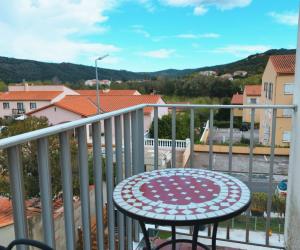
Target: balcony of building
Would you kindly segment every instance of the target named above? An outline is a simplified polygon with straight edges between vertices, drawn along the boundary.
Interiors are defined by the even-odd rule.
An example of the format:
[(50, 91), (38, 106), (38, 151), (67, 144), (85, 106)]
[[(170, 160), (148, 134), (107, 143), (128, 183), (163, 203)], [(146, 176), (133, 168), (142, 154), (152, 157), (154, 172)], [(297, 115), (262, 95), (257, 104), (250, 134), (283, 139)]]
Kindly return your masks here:
[[(114, 186), (125, 178), (146, 171), (160, 168), (160, 147), (165, 144), (170, 150), (170, 164), (164, 167), (179, 168), (187, 166), (191, 168), (203, 168), (236, 176), (246, 183), (252, 191), (256, 189), (257, 181), (263, 174), (265, 179), (264, 190), (267, 198), (265, 212), (258, 216), (253, 209), (249, 209), (238, 217), (221, 223), (217, 235), (218, 249), (292, 249), (298, 249), (299, 236), (298, 223), (300, 216), (300, 199), (297, 193), (299, 171), (297, 167), (299, 138), (297, 126), (293, 126), (289, 172), (287, 205), (282, 214), (273, 209), (274, 201), (274, 186), (277, 180), (274, 171), (276, 145), (275, 144), (276, 115), (280, 110), (287, 109), (293, 112), (295, 125), (300, 118), (295, 105), (174, 105), (160, 105), (140, 105), (125, 109), (58, 125), (0, 140), (0, 148), (4, 157), (7, 158), (14, 222), (14, 238), (32, 238), (43, 242), (56, 249), (74, 249), (78, 248), (89, 249), (141, 249), (142, 235), (136, 223), (130, 223), (114, 208), (112, 196)], [(198, 165), (195, 154), (195, 126), (195, 114), (204, 110), (209, 113), (209, 124), (206, 128), (210, 135), (214, 135), (214, 116), (217, 110), (229, 110), (230, 114), (227, 149), (223, 154), (226, 159), (221, 170), (215, 166), (215, 148), (213, 136), (208, 136), (207, 161), (205, 165)], [(36, 149), (34, 156), (37, 160), (36, 172), (38, 171), (39, 180), (41, 216), (39, 235), (28, 228), (34, 222), (28, 218), (28, 205), (24, 193), (24, 175), (30, 174), (23, 169), (23, 161), (29, 145), (35, 145)], [(249, 109), (251, 116), (247, 161), (242, 163), (248, 166), (241, 171), (237, 171), (234, 153), (233, 132), (234, 125), (233, 112), (235, 108)], [(266, 149), (268, 153), (267, 170), (258, 173), (254, 158), (255, 145), (254, 138), (255, 113), (263, 110), (270, 110), (271, 116), (270, 146)], [(58, 227), (55, 220), (57, 216), (53, 211), (55, 206), (52, 193), (51, 160), (49, 140), (54, 137), (58, 138), (59, 166), (61, 172), (62, 196), (61, 202), (63, 207), (62, 222)], [(171, 131), (172, 137), (169, 141), (163, 141), (158, 138), (158, 112), (161, 107), (172, 109)], [(190, 135), (187, 141), (176, 141), (176, 124), (177, 108), (189, 112), (190, 122), (189, 127)], [(144, 139), (144, 108), (154, 108), (154, 136), (150, 139)], [(71, 152), (73, 145), (76, 152), (80, 190), (79, 199), (75, 201), (74, 197)], [(171, 236), (169, 227), (146, 225), (156, 241), (162, 241)], [(189, 156), (185, 166), (176, 163), (177, 148), (189, 148)], [(205, 225), (200, 233), (198, 240), (210, 244), (209, 240), (212, 234), (211, 225)], [(177, 237), (191, 237), (191, 228), (182, 227), (177, 230)], [(145, 147), (152, 147), (150, 157), (151, 167), (145, 168)], [(86, 132), (87, 125), (92, 125), (92, 147), (88, 146)], [(89, 156), (92, 152), (92, 164), (93, 186), (89, 186)], [(100, 141), (102, 137), (101, 124), (104, 124), (104, 141)], [(190, 249), (187, 244), (179, 249)], [(104, 180), (102, 173), (104, 168), (106, 174)]]

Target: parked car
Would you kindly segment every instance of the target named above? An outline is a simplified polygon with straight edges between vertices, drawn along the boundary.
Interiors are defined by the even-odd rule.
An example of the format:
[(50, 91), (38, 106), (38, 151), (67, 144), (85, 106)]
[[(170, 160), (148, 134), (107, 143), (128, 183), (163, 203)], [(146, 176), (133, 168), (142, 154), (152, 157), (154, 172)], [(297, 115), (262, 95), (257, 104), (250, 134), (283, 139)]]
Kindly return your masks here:
[(279, 196), (286, 196), (287, 194), (287, 179), (285, 179), (280, 182), (278, 184), (276, 188), (275, 193)]
[(247, 131), (249, 130), (249, 125), (246, 123), (242, 123), (241, 128), (240, 126), (240, 131), (244, 131), (242, 132)]

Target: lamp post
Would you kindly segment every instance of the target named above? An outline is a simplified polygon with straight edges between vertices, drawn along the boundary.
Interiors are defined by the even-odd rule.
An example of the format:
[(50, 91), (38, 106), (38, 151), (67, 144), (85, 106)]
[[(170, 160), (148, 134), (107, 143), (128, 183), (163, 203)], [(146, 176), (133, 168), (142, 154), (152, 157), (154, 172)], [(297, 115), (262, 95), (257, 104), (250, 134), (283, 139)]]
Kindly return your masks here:
[(109, 56), (107, 53), (106, 55), (99, 57), (95, 59), (95, 64), (96, 80), (96, 86), (97, 102), (97, 111), (99, 115), (100, 113), (100, 99), (99, 88), (98, 73), (97, 61), (99, 60), (99, 61), (104, 59), (105, 58)]

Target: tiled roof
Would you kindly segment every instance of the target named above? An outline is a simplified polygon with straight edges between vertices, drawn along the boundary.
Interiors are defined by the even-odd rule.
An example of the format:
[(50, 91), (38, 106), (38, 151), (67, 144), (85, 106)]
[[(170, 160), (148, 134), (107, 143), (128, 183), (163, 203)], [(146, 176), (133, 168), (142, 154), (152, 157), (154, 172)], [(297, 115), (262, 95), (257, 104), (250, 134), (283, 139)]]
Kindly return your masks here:
[[(53, 106), (56, 106), (67, 110), (85, 117), (91, 116), (97, 114), (97, 97), (93, 95), (94, 96), (66, 96), (60, 101), (52, 104), (33, 111), (26, 114), (30, 115)], [(156, 104), (160, 100), (160, 96), (156, 95), (141, 95), (119, 96), (120, 95), (114, 96), (108, 96), (102, 95), (100, 98), (100, 108), (103, 113), (109, 112), (137, 105), (147, 103), (152, 104)], [(149, 114), (154, 109), (150, 107), (146, 107), (144, 110), (144, 114)]]
[(4, 92), (4, 93), (0, 95), (0, 101), (49, 101), (53, 99), (57, 96), (63, 92), (60, 91), (12, 91), (8, 92)]
[[(101, 90), (100, 93), (100, 95), (132, 95), (141, 94), (136, 90), (113, 90), (105, 91)], [(95, 95), (97, 94), (96, 90), (74, 90), (81, 95), (86, 95), (90, 96)]]
[(87, 117), (93, 115), (95, 115), (97, 112), (97, 107), (88, 97), (84, 96), (66, 96), (60, 101), (55, 103), (54, 105), (59, 107), (81, 115)]
[(294, 54), (292, 55), (276, 55), (270, 56), (270, 59), (274, 67), (276, 72), (279, 73), (294, 74), (295, 72), (295, 67), (296, 55)]
[[(12, 202), (9, 198), (2, 196), (0, 196), (0, 228), (10, 225), (14, 223)], [(40, 213), (41, 211), (40, 203), (39, 201), (38, 203), (36, 199), (30, 199), (32, 200), (27, 200), (25, 201), (27, 218), (29, 218)]]
[(242, 104), (243, 104), (243, 95), (238, 93), (234, 94), (231, 100), (231, 104), (237, 104), (235, 105)]
[(244, 93), (245, 92), (247, 96), (260, 96), (261, 94), (261, 85), (246, 85), (244, 89)]
[[(141, 104), (154, 104), (158, 103), (161, 98), (159, 95), (134, 95), (130, 96), (101, 96), (100, 101), (100, 106), (102, 111), (105, 112), (109, 112), (117, 110), (122, 109)], [(144, 114), (149, 114), (154, 109), (150, 107), (146, 107), (144, 110)], [(92, 102), (96, 103), (96, 96), (92, 96), (94, 97), (89, 97), (94, 101)]]

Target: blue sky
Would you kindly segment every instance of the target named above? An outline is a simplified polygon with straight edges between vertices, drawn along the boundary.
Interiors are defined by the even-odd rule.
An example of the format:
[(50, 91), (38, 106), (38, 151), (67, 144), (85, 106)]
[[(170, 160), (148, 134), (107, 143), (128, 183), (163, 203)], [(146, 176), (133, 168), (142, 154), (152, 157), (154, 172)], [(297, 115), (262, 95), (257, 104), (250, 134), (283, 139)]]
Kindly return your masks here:
[(299, 1), (293, 0), (156, 0), (12, 0), (0, 2), (0, 55), (5, 56), (38, 60), (50, 62), (70, 62), (88, 65), (93, 65), (96, 57), (107, 53), (111, 55), (100, 63), (102, 67), (138, 71), (153, 71), (171, 68), (182, 69), (220, 64), (235, 61), (254, 53), (261, 52), (273, 48), (295, 48), (297, 31), (297, 13)]

